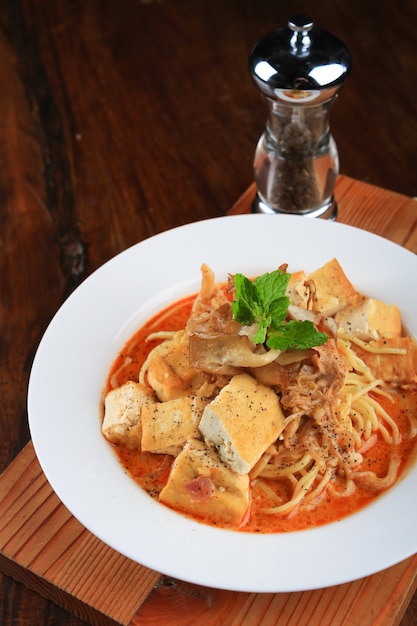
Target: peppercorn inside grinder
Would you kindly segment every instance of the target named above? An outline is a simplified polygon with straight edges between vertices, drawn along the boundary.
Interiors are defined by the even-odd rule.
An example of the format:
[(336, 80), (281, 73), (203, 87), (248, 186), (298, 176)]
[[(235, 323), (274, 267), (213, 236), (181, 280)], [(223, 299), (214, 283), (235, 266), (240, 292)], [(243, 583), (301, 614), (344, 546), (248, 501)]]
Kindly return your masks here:
[(253, 206), (255, 212), (273, 214), (293, 214), (331, 219), (337, 219), (337, 204), (334, 197), (334, 189), (339, 170), (339, 159), (336, 145), (329, 128), (329, 115), (338, 91), (351, 70), (351, 55), (345, 45), (335, 36), (314, 26), (312, 17), (305, 15), (297, 15), (289, 20), (287, 28), (278, 29), (266, 35), (256, 43), (249, 56), (249, 65), (252, 78), (259, 89), (266, 105), (267, 115), (266, 129), (258, 141), (254, 161), (254, 172), (257, 191)]

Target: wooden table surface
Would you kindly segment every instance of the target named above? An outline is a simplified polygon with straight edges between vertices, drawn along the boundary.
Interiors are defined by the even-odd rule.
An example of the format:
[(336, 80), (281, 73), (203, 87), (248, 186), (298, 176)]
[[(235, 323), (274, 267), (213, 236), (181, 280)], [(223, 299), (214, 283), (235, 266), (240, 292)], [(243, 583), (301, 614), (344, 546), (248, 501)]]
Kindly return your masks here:
[[(248, 73), (247, 60), (252, 45), (265, 33), (285, 24), (294, 12), (311, 12), (319, 26), (339, 36), (352, 51), (353, 70), (332, 111), (331, 128), (339, 150), (342, 174), (408, 196), (417, 196), (416, 154), (417, 114), (414, 79), (417, 74), (417, 59), (414, 26), (417, 20), (417, 2), (408, 0), (395, 4), (390, 0), (307, 1), (241, 0), (4, 0), (0, 1), (0, 471), (5, 469), (29, 440), (26, 409), (27, 384), (34, 353), (48, 322), (71, 291), (100, 265), (131, 244), (163, 230), (198, 219), (224, 215), (253, 181), (252, 162), (256, 142), (264, 127), (264, 108)], [(4, 626), (75, 626), (84, 623), (7, 576), (0, 576), (0, 623)], [(380, 214), (369, 204), (369, 216), (363, 225), (369, 230), (388, 230), (388, 211)], [(417, 624), (417, 599), (415, 595), (400, 624), (409, 626)], [(417, 219), (409, 209), (405, 218), (398, 212), (405, 234), (416, 231)]]

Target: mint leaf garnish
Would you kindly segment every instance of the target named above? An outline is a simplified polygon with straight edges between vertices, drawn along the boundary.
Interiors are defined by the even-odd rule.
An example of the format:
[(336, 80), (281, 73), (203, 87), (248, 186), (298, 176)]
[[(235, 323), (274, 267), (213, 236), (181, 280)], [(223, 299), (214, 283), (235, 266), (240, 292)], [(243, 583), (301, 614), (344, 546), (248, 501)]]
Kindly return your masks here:
[(272, 272), (259, 276), (253, 282), (242, 274), (234, 275), (235, 291), (235, 297), (232, 303), (232, 312), (235, 320), (244, 325), (250, 325), (256, 322), (259, 327), (253, 339), (256, 344), (266, 344), (269, 348), (282, 350), (307, 349), (325, 343), (329, 337), (324, 333), (319, 332), (311, 321), (286, 321), (287, 311), (290, 301), (286, 293), (290, 275), (279, 269)]
[(299, 322), (300, 321), (291, 320), (286, 323), (280, 325), (279, 328), (273, 328), (269, 329), (267, 342), (268, 348), (283, 350), (302, 350), (311, 348), (322, 344), (326, 342), (328, 337), (325, 333), (317, 331), (313, 323), (307, 320)]

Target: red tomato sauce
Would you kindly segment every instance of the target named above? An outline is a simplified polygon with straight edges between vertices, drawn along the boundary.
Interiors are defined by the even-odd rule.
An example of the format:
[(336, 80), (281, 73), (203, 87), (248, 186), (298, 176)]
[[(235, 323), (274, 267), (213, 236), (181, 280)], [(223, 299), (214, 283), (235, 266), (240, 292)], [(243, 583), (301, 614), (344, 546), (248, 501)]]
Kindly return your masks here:
[[(352, 495), (344, 497), (332, 497), (325, 491), (314, 510), (300, 510), (288, 517), (263, 513), (260, 509), (271, 505), (255, 482), (251, 485), (251, 498), (250, 519), (242, 530), (246, 532), (265, 533), (286, 532), (311, 528), (342, 519), (357, 511), (378, 497), (358, 487)], [(176, 302), (160, 312), (139, 329), (125, 345), (113, 364), (106, 383), (105, 392), (122, 385), (129, 380), (138, 381), (139, 371), (149, 353), (161, 340), (147, 341), (148, 335), (152, 332), (178, 330), (183, 329), (190, 315), (195, 294)], [(167, 482), (173, 459), (170, 455), (149, 453), (113, 446), (122, 465), (135, 481), (152, 497), (157, 499), (160, 491)], [(397, 447), (401, 462), (397, 481), (410, 465), (416, 454), (416, 438), (410, 440), (405, 436), (409, 429), (408, 412), (417, 413), (417, 391), (399, 393), (395, 403), (387, 399), (377, 399), (396, 422), (402, 435), (401, 440)], [(379, 441), (369, 451), (365, 453), (361, 471), (373, 471), (379, 476), (385, 475), (393, 445)]]

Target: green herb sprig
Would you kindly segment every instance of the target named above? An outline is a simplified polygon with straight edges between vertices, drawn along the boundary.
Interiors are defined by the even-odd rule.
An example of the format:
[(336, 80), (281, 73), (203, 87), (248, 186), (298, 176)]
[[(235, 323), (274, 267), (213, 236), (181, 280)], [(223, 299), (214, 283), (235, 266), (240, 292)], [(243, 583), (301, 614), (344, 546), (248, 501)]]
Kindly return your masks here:
[(327, 341), (328, 337), (325, 333), (319, 332), (310, 320), (298, 321), (292, 320), (286, 321), (287, 311), (290, 301), (286, 293), (291, 274), (277, 270), (259, 276), (253, 281), (239, 273), (234, 276), (235, 290), (235, 297), (232, 303), (232, 311), (235, 320), (244, 325), (259, 324), (258, 329), (252, 340), (257, 344), (266, 344), (270, 349), (287, 350), (302, 350), (321, 345)]

